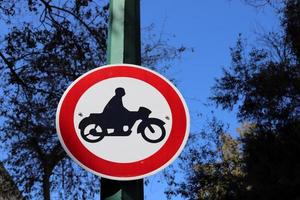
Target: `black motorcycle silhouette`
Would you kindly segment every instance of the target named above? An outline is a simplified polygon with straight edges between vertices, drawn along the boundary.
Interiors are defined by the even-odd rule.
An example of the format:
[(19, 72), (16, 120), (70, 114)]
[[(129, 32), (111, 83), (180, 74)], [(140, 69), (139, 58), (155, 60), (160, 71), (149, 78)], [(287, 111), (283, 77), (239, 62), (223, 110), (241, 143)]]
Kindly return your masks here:
[[(116, 92), (115, 96), (111, 99), (105, 107), (102, 113), (92, 113), (87, 117), (82, 119), (79, 124), (80, 133), (82, 138), (86, 141), (91, 143), (95, 143), (101, 141), (104, 137), (109, 136), (129, 136), (132, 132), (132, 128), (136, 122), (140, 120), (140, 122), (137, 128), (137, 133), (140, 133), (144, 139), (148, 142), (153, 143), (157, 143), (161, 141), (165, 138), (166, 132), (164, 126), (165, 122), (157, 118), (151, 118), (149, 117), (152, 111), (144, 107), (140, 107), (138, 111), (130, 111), (126, 109), (123, 105), (122, 98), (125, 94), (125, 90), (122, 88), (118, 88), (114, 91)], [(114, 129), (114, 132), (108, 133), (108, 129)]]

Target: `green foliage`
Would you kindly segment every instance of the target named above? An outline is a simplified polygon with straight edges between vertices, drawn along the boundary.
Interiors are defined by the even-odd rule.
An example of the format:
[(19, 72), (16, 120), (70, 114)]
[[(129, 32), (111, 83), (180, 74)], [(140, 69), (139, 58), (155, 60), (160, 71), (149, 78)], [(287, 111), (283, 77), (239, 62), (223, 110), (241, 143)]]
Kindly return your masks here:
[(300, 186), (300, 177), (297, 168), (299, 167), (300, 137), (299, 132), (300, 120), (300, 72), (299, 41), (300, 19), (299, 14), (300, 12), (299, 1), (290, 0), (285, 2), (284, 7), (281, 11), (283, 13), (282, 24), (284, 30), (283, 34), (275, 33), (268, 33), (263, 36), (265, 47), (259, 49), (255, 47), (247, 53), (241, 38), (239, 38), (236, 47), (231, 50), (232, 59), (232, 63), (229, 69), (224, 69), (223, 77), (218, 79), (213, 89), (213, 94), (211, 98), (215, 103), (225, 109), (233, 109), (234, 105), (238, 107), (238, 116), (240, 120), (249, 122), (252, 126), (241, 135), (241, 139), (243, 152), (243, 162), (245, 166), (245, 186), (246, 188), (243, 199), (255, 199), (259, 200), (272, 199), (299, 199), (298, 189)]
[(287, 40), (291, 47), (294, 53), (298, 59), (298, 63), (300, 62), (299, 57), (300, 59), (300, 37), (299, 39), (300, 31), (300, 2), (295, 0), (290, 0), (286, 2), (286, 7), (284, 11), (285, 16), (286, 16), (283, 21), (283, 25), (285, 29), (286, 35)]
[(299, 158), (300, 146), (300, 121), (293, 122), (290, 122), (284, 126), (273, 131), (259, 130), (255, 127), (247, 130), (242, 137), (244, 148), (244, 156), (247, 175), (246, 179), (249, 189), (245, 195), (249, 200), (254, 199), (262, 200), (269, 199), (299, 199), (299, 194), (298, 189), (300, 185), (300, 175), (299, 170), (300, 162)]
[[(232, 64), (229, 69), (224, 69), (224, 74), (222, 78), (218, 79), (216, 84), (213, 89), (213, 95), (211, 98), (216, 104), (222, 106), (223, 109), (231, 109), (238, 104), (238, 116), (241, 121), (246, 120), (256, 123), (267, 128), (272, 128), (283, 125), (289, 120), (297, 118), (299, 114), (299, 94), (300, 78), (299, 80), (300, 69), (294, 58), (287, 55), (282, 58), (280, 57), (287, 48), (286, 46), (283, 47), (277, 46), (281, 52), (277, 54), (279, 60), (274, 60), (271, 52), (265, 49), (253, 49), (249, 52), (249, 56), (246, 60), (242, 41), (239, 39), (235, 48), (231, 49), (232, 60)], [(281, 42), (277, 41), (278, 45)], [(270, 39), (268, 34), (268, 39)]]
[(180, 157), (181, 161), (180, 165), (181, 171), (185, 174), (185, 178), (181, 180), (176, 179), (175, 172), (167, 177), (169, 181), (170, 187), (166, 193), (170, 200), (173, 196), (180, 195), (185, 198), (191, 200), (199, 199), (208, 200), (222, 200), (226, 199), (231, 200), (243, 198), (244, 180), (244, 172), (243, 159), (240, 148), (240, 143), (224, 132), (224, 125), (219, 121), (213, 118), (203, 130), (199, 133), (194, 133), (189, 140), (190, 142), (188, 146)]
[(244, 125), (239, 129), (240, 137), (236, 140), (225, 134), (222, 128), (214, 120), (210, 127), (205, 129), (196, 140), (199, 145), (190, 144), (190, 148), (182, 158), (182, 168), (186, 173), (185, 179), (176, 182), (175, 178), (170, 177), (171, 183), (175, 189), (168, 191), (169, 196), (179, 194), (188, 199), (208, 200), (213, 199), (266, 200), (283, 199), (292, 200), (299, 199), (300, 177), (299, 170), (300, 162), (299, 158), (300, 148), (300, 59), (299, 53), (300, 17), (300, 2), (296, 0), (280, 1), (256, 0), (245, 0), (245, 2), (256, 7), (271, 5), (282, 15), (282, 31), (267, 33), (263, 34), (260, 39), (264, 45), (248, 50), (240, 34), (235, 47), (231, 49), (232, 64), (227, 68), (223, 69), (223, 75), (217, 79), (212, 91), (211, 100), (223, 109), (231, 111), (237, 109), (237, 117)]
[(0, 195), (2, 200), (7, 200), (12, 199), (19, 200), (23, 199), (23, 198), (15, 184), (8, 173), (5, 169), (1, 163), (0, 164)]

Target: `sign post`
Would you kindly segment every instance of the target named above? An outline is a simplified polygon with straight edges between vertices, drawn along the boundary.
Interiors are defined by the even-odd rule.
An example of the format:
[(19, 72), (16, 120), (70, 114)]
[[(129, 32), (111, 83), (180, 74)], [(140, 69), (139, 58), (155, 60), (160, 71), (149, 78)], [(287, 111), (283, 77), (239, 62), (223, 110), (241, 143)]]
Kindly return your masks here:
[[(127, 63), (139, 65), (141, 64), (141, 54), (140, 11), (140, 0), (110, 0), (110, 11), (109, 28), (107, 58), (109, 64), (120, 63)], [(144, 183), (143, 179), (128, 181), (117, 181), (104, 178), (101, 178), (101, 200), (144, 200)]]

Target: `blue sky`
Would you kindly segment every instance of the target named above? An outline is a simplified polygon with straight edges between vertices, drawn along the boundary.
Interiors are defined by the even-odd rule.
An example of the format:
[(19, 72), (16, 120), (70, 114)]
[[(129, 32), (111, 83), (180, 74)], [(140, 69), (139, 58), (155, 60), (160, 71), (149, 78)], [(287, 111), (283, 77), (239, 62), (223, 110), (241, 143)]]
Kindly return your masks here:
[[(170, 43), (178, 46), (182, 45), (193, 48), (194, 52), (187, 52), (180, 61), (175, 63), (173, 69), (169, 73), (177, 79), (179, 88), (185, 97), (191, 112), (192, 120), (192, 130), (196, 131), (199, 128), (197, 119), (194, 115), (199, 112), (204, 114), (214, 108), (208, 108), (204, 106), (210, 93), (210, 89), (214, 83), (214, 78), (220, 77), (222, 67), (230, 66), (230, 55), (229, 48), (234, 46), (239, 33), (245, 37), (249, 46), (257, 43), (256, 39), (257, 37), (256, 32), (277, 30), (279, 26), (279, 21), (274, 10), (269, 8), (258, 9), (245, 5), (241, 0), (188, 0), (184, 1), (176, 0), (166, 0), (162, 1), (156, 0), (142, 0), (141, 7), (141, 15), (142, 27), (148, 26), (149, 24), (154, 23), (157, 31), (165, 33), (166, 37), (174, 35), (177, 37), (171, 39)], [(229, 129), (234, 132), (237, 125), (238, 126), (234, 113), (219, 111), (217, 113), (217, 117), (235, 126)]]
[[(168, 74), (177, 80), (179, 89), (185, 98), (191, 114), (191, 131), (196, 132), (205, 124), (204, 117), (197, 117), (197, 112), (204, 115), (209, 115), (210, 110), (216, 108), (204, 106), (210, 93), (210, 89), (214, 83), (214, 78), (220, 77), (222, 67), (230, 66), (230, 57), (229, 48), (234, 45), (238, 35), (240, 32), (247, 40), (247, 42), (250, 46), (257, 43), (255, 32), (276, 30), (279, 26), (278, 18), (272, 9), (266, 8), (258, 10), (252, 7), (246, 5), (239, 0), (154, 0), (141, 0), (141, 17), (142, 27), (146, 27), (152, 24), (155, 24), (155, 29), (158, 33), (162, 32), (167, 38), (170, 38), (170, 44), (179, 46), (183, 45), (195, 50), (192, 52), (188, 52), (183, 56), (181, 60), (175, 62)], [(150, 182), (145, 188), (146, 200), (161, 200), (166, 199), (163, 193), (166, 186), (162, 173), (160, 173), (150, 178)], [(226, 123), (230, 124), (229, 132), (236, 137), (235, 129), (239, 126), (234, 113), (220, 110), (216, 110), (215, 113), (218, 118)], [(181, 198), (177, 196), (176, 200)]]
[[(171, 38), (170, 43), (178, 46), (183, 45), (194, 49), (194, 52), (189, 52), (184, 55), (182, 59), (174, 64), (174, 67), (169, 74), (178, 80), (178, 87), (185, 98), (190, 110), (191, 118), (191, 130), (196, 133), (205, 123), (205, 116), (209, 114), (214, 107), (208, 107), (204, 106), (210, 93), (210, 89), (214, 83), (214, 79), (221, 76), (223, 67), (229, 66), (231, 62), (229, 48), (234, 46), (239, 33), (245, 38), (247, 43), (250, 47), (257, 44), (257, 32), (278, 30), (280, 23), (276, 14), (273, 9), (267, 7), (263, 9), (257, 9), (249, 6), (238, 0), (188, 0), (184, 1), (180, 0), (142, 0), (141, 5), (141, 14), (142, 28), (154, 23), (157, 32), (163, 32), (166, 36)], [(162, 173), (150, 178), (150, 184), (146, 187), (145, 192), (147, 196), (146, 200), (164, 200), (163, 193), (165, 186), (162, 177)], [(240, 126), (235, 116), (235, 112), (223, 111), (219, 109), (214, 111), (217, 118), (230, 125), (228, 130), (233, 136), (237, 136), (236, 128)], [(204, 117), (197, 117), (197, 113), (201, 113)], [(157, 180), (162, 180), (162, 183), (156, 183)], [(172, 35), (176, 35), (173, 39)], [(178, 197), (176, 199), (182, 199)]]

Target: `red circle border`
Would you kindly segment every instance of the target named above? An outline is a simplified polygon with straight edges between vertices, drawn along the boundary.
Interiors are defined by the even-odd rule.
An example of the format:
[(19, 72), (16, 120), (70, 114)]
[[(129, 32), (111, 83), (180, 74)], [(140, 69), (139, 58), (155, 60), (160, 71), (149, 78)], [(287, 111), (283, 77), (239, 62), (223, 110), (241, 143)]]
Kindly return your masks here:
[[(153, 172), (165, 167), (179, 154), (183, 144), (187, 138), (189, 123), (189, 118), (187, 108), (183, 99), (179, 93), (171, 83), (156, 73), (142, 67), (130, 65), (112, 65), (114, 66), (100, 67), (85, 74), (78, 78), (65, 92), (60, 102), (57, 113), (57, 128), (61, 143), (70, 156), (82, 166), (95, 173), (101, 176), (117, 179), (122, 179), (126, 180), (135, 179), (138, 177), (144, 177)], [(85, 147), (83, 146), (76, 133), (74, 126), (74, 122), (73, 118), (76, 105), (83, 93), (95, 84), (107, 79), (118, 77), (126, 77), (133, 78), (144, 81), (158, 90), (164, 97), (167, 101), (171, 109), (172, 117), (172, 126), (170, 134), (167, 141), (165, 143), (158, 151), (149, 157), (135, 162), (123, 163), (112, 162), (96, 156)]]

